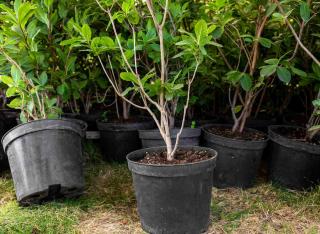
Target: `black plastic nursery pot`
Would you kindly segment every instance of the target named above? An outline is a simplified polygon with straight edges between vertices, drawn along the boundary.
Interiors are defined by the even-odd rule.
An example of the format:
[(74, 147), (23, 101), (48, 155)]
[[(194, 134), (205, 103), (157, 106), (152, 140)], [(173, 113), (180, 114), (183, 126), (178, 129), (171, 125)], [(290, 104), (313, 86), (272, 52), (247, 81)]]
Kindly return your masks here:
[(280, 133), (292, 129), (303, 128), (295, 126), (285, 126), (269, 126), (269, 133), (270, 143), (268, 149), (268, 154), (270, 158), (269, 173), (269, 179), (276, 184), (292, 189), (302, 190), (311, 188), (319, 183), (320, 179), (320, 145), (316, 145), (291, 139)]
[[(268, 140), (253, 140), (255, 141), (233, 139), (222, 136), (216, 135), (208, 131), (208, 128), (216, 126), (221, 127), (232, 127), (229, 125), (211, 125), (203, 128), (204, 146), (217, 150), (218, 154), (216, 166), (213, 177), (213, 186), (220, 188), (233, 187), (248, 188), (253, 186), (258, 172), (262, 156), (265, 148), (266, 148)], [(258, 131), (253, 129), (245, 129), (248, 131)]]
[(126, 155), (131, 152), (136, 150), (141, 149), (141, 142), (139, 138), (138, 130), (147, 129), (152, 129), (154, 126), (154, 122), (146, 119), (141, 119), (141, 122), (126, 122), (122, 123), (97, 121), (97, 125), (100, 132), (100, 147), (105, 160), (112, 161), (117, 161), (121, 162), (126, 160)]
[[(146, 148), (162, 146), (166, 145), (158, 129), (154, 129), (150, 130), (139, 130), (139, 136), (141, 140), (142, 144), (142, 148)], [(199, 128), (184, 128), (180, 137), (179, 144), (181, 146), (199, 146), (200, 139), (201, 133), (201, 129)], [(180, 130), (181, 129), (175, 128), (171, 130), (171, 139), (173, 143), (175, 143), (177, 134)]]
[(183, 149), (192, 149), (205, 151), (213, 158), (195, 163), (172, 165), (152, 165), (139, 163), (138, 160), (143, 158), (146, 152), (157, 152), (165, 150), (164, 146), (139, 150), (131, 153), (127, 156), (128, 166), (132, 173), (135, 192), (137, 201), (138, 211), (143, 229), (147, 232), (157, 234), (163, 233), (188, 234), (196, 234), (201, 233), (207, 230), (209, 224), (212, 183), (212, 177), (216, 159), (217, 152), (211, 149), (200, 147), (180, 147)]
[(97, 120), (101, 117), (101, 112), (94, 112), (92, 113), (87, 114), (85, 113), (81, 113), (77, 114), (73, 113), (65, 113), (61, 116), (64, 118), (77, 119), (86, 122), (88, 126), (87, 129), (87, 131), (96, 131), (97, 129), (97, 123), (96, 125)]
[(14, 183), (17, 199), (22, 205), (26, 205), (54, 199), (62, 197), (76, 197), (82, 194), (84, 187), (82, 148), (81, 140), (85, 133), (83, 126), (76, 122), (63, 120), (38, 120), (17, 126), (5, 134), (2, 140), (3, 147), (8, 156), (11, 171)]

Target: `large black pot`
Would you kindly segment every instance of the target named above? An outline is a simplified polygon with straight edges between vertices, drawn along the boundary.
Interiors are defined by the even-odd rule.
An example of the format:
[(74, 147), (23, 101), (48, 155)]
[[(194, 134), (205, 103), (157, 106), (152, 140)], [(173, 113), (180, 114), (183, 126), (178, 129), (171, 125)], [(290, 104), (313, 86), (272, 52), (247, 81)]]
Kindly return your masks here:
[(296, 126), (269, 126), (269, 133), (270, 143), (268, 149), (268, 154), (270, 158), (269, 173), (270, 180), (275, 183), (292, 189), (296, 189), (300, 190), (304, 189), (308, 189), (319, 183), (320, 179), (320, 146), (294, 140), (288, 138), (280, 134), (281, 129), (296, 129)]
[[(142, 148), (146, 148), (162, 146), (166, 145), (158, 129), (153, 129), (151, 130), (140, 130), (139, 132), (139, 136), (141, 140), (142, 144)], [(199, 128), (184, 128), (180, 137), (179, 144), (181, 146), (199, 146), (199, 144), (201, 133), (201, 129)], [(175, 129), (171, 129), (171, 139), (173, 144), (175, 143), (177, 134), (180, 130), (181, 129), (176, 128)]]
[(146, 152), (157, 152), (165, 150), (164, 146), (139, 150), (131, 153), (127, 156), (128, 166), (132, 173), (135, 192), (137, 201), (138, 211), (143, 228), (146, 232), (156, 234), (169, 233), (182, 234), (196, 234), (201, 233), (207, 230), (209, 224), (210, 208), (212, 185), (212, 177), (216, 159), (217, 152), (210, 149), (199, 147), (183, 147), (183, 149), (187, 149), (206, 150), (212, 157), (211, 159), (195, 163), (176, 165), (149, 165), (135, 162), (144, 157)]
[(62, 114), (63, 119), (64, 118), (77, 119), (86, 122), (88, 126), (87, 129), (87, 131), (97, 131), (97, 123), (96, 125), (97, 120), (101, 117), (102, 112), (96, 111), (98, 112), (88, 113), (90, 114), (82, 113), (66, 113)]
[(105, 160), (118, 161), (126, 161), (126, 155), (131, 152), (136, 150), (141, 149), (141, 142), (139, 138), (138, 130), (146, 129), (150, 129), (154, 127), (153, 121), (143, 119), (141, 122), (116, 123), (108, 123), (100, 121), (97, 121), (97, 126), (100, 132), (100, 144), (102, 151)]
[[(218, 188), (233, 187), (247, 188), (253, 186), (260, 164), (263, 152), (267, 145), (267, 140), (255, 141), (250, 141), (233, 139), (213, 134), (206, 129), (210, 126), (203, 127), (204, 146), (217, 150), (218, 154), (217, 163), (214, 173), (213, 180), (213, 185)], [(214, 126), (221, 126), (230, 127), (229, 125), (211, 125)], [(257, 131), (252, 129), (245, 129), (248, 131)]]
[(81, 139), (84, 135), (84, 130), (81, 125), (75, 122), (63, 120), (39, 120), (28, 123), (19, 125), (8, 132), (2, 139), (3, 147), (8, 156), (11, 171), (16, 192), (17, 199), (21, 204), (26, 205), (32, 203), (36, 203), (61, 197), (73, 197), (78, 196), (83, 192), (84, 186), (82, 151)]

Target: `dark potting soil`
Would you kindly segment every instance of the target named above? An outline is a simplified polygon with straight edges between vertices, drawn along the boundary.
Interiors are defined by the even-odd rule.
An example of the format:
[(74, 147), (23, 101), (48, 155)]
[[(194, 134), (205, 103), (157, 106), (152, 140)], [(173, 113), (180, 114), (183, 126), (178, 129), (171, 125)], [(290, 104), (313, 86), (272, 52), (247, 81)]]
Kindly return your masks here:
[(306, 129), (302, 128), (292, 128), (280, 127), (274, 130), (277, 134), (278, 134), (287, 138), (290, 139), (298, 141), (316, 145), (320, 145), (320, 136), (315, 136), (311, 141), (307, 139), (306, 134)]
[(177, 150), (175, 156), (174, 160), (170, 161), (168, 161), (166, 157), (167, 155), (168, 154), (164, 151), (160, 152), (151, 152), (153, 153), (146, 152), (146, 154), (144, 158), (137, 161), (140, 163), (148, 164), (153, 165), (175, 165), (179, 164), (192, 163), (199, 162), (205, 160), (207, 160), (211, 158), (207, 151), (201, 150), (194, 150), (190, 149), (192, 150)]
[(232, 129), (227, 127), (211, 127), (207, 129), (211, 133), (215, 135), (222, 136), (228, 138), (239, 140), (255, 141), (256, 140), (263, 140), (267, 139), (267, 135), (261, 132), (257, 131), (253, 131), (245, 130), (241, 133), (237, 132), (232, 132)]

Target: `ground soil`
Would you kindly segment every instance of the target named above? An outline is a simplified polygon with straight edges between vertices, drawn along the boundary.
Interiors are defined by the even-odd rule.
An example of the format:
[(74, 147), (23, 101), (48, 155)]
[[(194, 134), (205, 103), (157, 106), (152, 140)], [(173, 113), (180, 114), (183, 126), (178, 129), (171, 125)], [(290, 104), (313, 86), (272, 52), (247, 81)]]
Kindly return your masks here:
[(151, 152), (153, 153), (146, 152), (146, 154), (144, 158), (138, 161), (138, 162), (146, 164), (155, 165), (172, 165), (179, 164), (192, 163), (201, 161), (209, 159), (212, 157), (207, 151), (201, 150), (195, 150), (191, 149), (189, 150), (177, 150), (176, 154), (175, 155), (175, 159), (171, 161), (168, 161), (166, 157), (167, 155), (165, 151), (161, 152)]
[(214, 126), (216, 127), (211, 127), (206, 129), (211, 133), (215, 135), (222, 136), (228, 138), (239, 140), (245, 140), (252, 141), (259, 140), (263, 140), (267, 139), (267, 136), (263, 132), (255, 131), (244, 130), (242, 133), (236, 132), (232, 132), (232, 131), (231, 127), (220, 127)]
[(307, 139), (306, 134), (306, 129), (297, 127), (298, 128), (292, 128), (280, 127), (275, 130), (276, 133), (287, 138), (298, 141), (313, 144), (320, 145), (320, 136), (315, 136), (311, 141)]

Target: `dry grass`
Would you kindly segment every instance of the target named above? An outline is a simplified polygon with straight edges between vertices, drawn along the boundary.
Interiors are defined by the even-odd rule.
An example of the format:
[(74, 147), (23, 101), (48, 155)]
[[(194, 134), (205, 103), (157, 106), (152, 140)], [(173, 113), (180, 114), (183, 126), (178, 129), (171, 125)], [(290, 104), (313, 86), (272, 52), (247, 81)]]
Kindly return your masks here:
[[(137, 234), (144, 233), (141, 228), (135, 202), (130, 173), (125, 164), (111, 164), (102, 162), (95, 157), (94, 163), (88, 164), (86, 171), (87, 188), (85, 194), (80, 199), (59, 201), (28, 208), (19, 208), (15, 200), (13, 184), (9, 173), (4, 173), (0, 178), (0, 233), (71, 233), (94, 234), (106, 233), (111, 234)], [(297, 192), (285, 190), (267, 183), (260, 182), (256, 187), (247, 190), (235, 189), (218, 190), (214, 188), (211, 207), (212, 215), (212, 224), (207, 233), (238, 233), (242, 234), (257, 233), (305, 233), (312, 234), (320, 233), (320, 187), (311, 192)]]
[(236, 189), (214, 190), (211, 208), (213, 221), (208, 233), (297, 233), (320, 233), (320, 213), (319, 188), (310, 193), (304, 192), (296, 192), (274, 187), (269, 184), (261, 184), (256, 187), (246, 190)]

